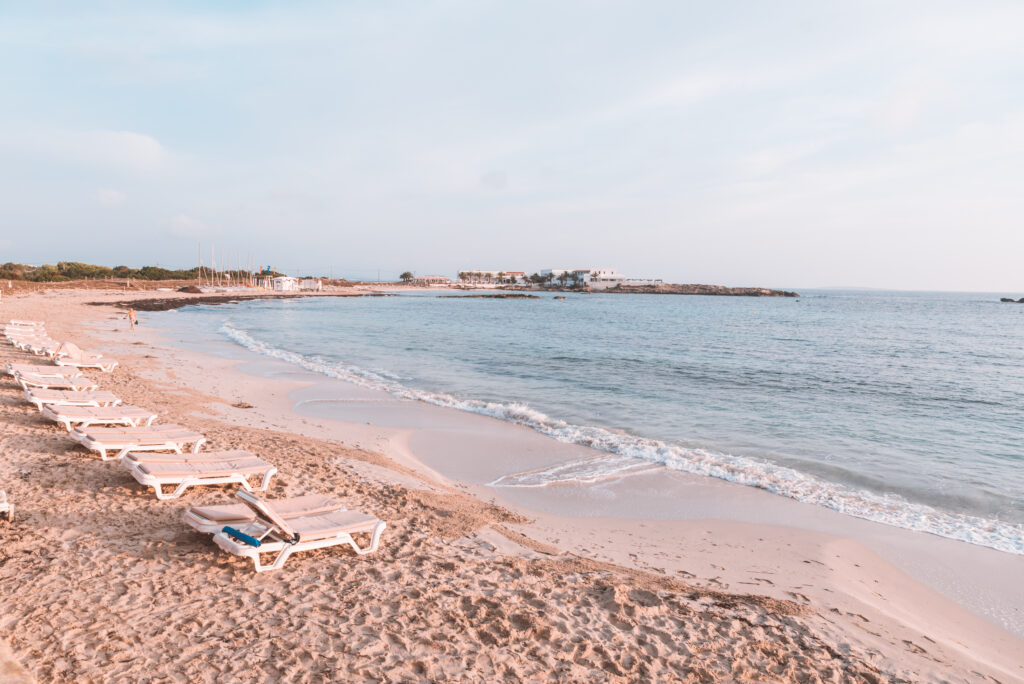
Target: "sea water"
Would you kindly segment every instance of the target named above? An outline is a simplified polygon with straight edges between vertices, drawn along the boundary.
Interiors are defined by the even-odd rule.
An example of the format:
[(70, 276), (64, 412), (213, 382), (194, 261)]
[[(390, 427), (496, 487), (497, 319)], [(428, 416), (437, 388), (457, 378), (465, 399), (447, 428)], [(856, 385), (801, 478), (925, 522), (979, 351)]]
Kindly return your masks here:
[(625, 474), (642, 462), (738, 482), (863, 518), (971, 542), (1012, 553), (1024, 553), (1024, 306), (1000, 303), (997, 295), (858, 291), (806, 291), (800, 299), (596, 294), (540, 295), (540, 299), (498, 299), (443, 296), (451, 291), (427, 291), (384, 297), (267, 300), (180, 310), (178, 319), (213, 331), (239, 345), (332, 376), (412, 399), (467, 410), (526, 425), (556, 439), (588, 445), (609, 455), (605, 458), (500, 478), (494, 487), (541, 486)]

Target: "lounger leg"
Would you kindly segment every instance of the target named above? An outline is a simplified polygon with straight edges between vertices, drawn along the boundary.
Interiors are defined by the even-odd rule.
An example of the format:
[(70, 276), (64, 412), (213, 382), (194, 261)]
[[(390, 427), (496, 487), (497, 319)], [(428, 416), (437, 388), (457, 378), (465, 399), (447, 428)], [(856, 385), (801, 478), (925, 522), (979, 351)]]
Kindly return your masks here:
[(192, 449), (192, 453), (198, 453), (202, 444), (206, 441), (205, 436), (196, 441), (193, 445)]
[(371, 539), (369, 547), (362, 549), (357, 545), (353, 538), (349, 535), (348, 543), (358, 555), (363, 555), (373, 553), (378, 549), (380, 537), (386, 526), (385, 521), (379, 521), (371, 533)]
[[(263, 568), (263, 570), (270, 570), (280, 569), (285, 563), (287, 559), (292, 553), (293, 549), (292, 545), (286, 545), (281, 551), (275, 559), (273, 564), (271, 566)], [(257, 569), (257, 572), (263, 571), (261, 569)]]
[(161, 500), (165, 500), (174, 499), (180, 497), (188, 487), (198, 482), (195, 478), (190, 478), (180, 483), (174, 491), (169, 494), (162, 492), (159, 484), (155, 485), (157, 498)]
[(291, 554), (293, 549), (290, 545), (286, 545), (278, 554), (270, 565), (264, 565), (261, 561), (261, 555), (258, 549), (253, 549), (247, 555), (253, 560), (255, 572), (259, 573), (279, 569), (283, 566), (287, 559)]
[(248, 480), (246, 480), (246, 488), (253, 491), (265, 492), (269, 486), (271, 478), (277, 473), (277, 467), (273, 468), (270, 468), (263, 476), (260, 484), (258, 488), (253, 488), (248, 485)]

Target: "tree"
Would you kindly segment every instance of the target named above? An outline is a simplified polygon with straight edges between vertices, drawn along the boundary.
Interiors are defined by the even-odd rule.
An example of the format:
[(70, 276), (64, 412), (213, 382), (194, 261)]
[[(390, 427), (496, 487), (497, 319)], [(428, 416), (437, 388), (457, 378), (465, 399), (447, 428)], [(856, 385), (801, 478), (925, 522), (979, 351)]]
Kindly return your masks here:
[(563, 272), (558, 275), (557, 279), (562, 286), (565, 286), (568, 281), (570, 277), (569, 273)]
[(407, 283), (411, 281), (414, 277), (413, 272), (405, 271), (399, 276), (402, 281)]

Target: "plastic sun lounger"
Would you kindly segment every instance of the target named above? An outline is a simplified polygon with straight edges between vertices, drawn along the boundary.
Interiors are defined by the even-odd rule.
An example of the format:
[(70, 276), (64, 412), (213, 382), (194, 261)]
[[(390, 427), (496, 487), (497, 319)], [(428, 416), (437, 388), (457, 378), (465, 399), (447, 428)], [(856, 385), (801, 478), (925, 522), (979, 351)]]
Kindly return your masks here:
[(75, 378), (43, 376), (37, 374), (20, 372), (14, 376), (24, 389), (35, 388), (61, 390), (80, 392), (85, 391), (96, 391), (100, 386), (93, 381), (83, 377)]
[[(281, 514), (273, 504), (240, 489), (236, 494), (255, 514), (256, 520), (237, 528), (227, 526), (213, 536), (213, 540), (220, 548), (232, 554), (252, 559), (256, 572), (280, 569), (292, 553), (344, 544), (348, 544), (359, 556), (375, 552), (386, 523), (367, 514), (347, 510), (290, 518)], [(371, 535), (368, 547), (360, 547), (351, 536), (363, 533)], [(262, 564), (261, 557), (265, 553), (277, 554), (269, 565)]]
[(9, 521), (13, 520), (13, 506), (6, 500), (6, 493), (2, 490), (0, 490), (0, 516), (6, 516), (7, 520)]
[(40, 327), (44, 326), (44, 322), (40, 321), (27, 320), (15, 319), (11, 319), (8, 324), (15, 326), (36, 327)]
[[(202, 443), (206, 441), (205, 436), (177, 425), (160, 425), (134, 428), (129, 427), (72, 429), (69, 434), (73, 439), (89, 450), (99, 453), (102, 460), (111, 460), (120, 458), (131, 451), (172, 451), (178, 454), (182, 453), (184, 445), (192, 443), (192, 453), (198, 452)], [(108, 453), (112, 451), (117, 453), (111, 457)]]
[(95, 368), (107, 373), (111, 373), (118, 364), (115, 360), (107, 358), (102, 358), (98, 356), (87, 356), (76, 359), (72, 359), (68, 357), (58, 357), (54, 361), (58, 366), (62, 366), (80, 368)]
[(59, 348), (59, 344), (55, 341), (49, 341), (44, 343), (39, 343), (28, 345), (25, 349), (38, 356), (44, 356), (49, 359), (53, 359)]
[(53, 365), (29, 364), (25, 363), (9, 362), (5, 367), (6, 374), (14, 376), (20, 373), (31, 373), (36, 375), (52, 377), (64, 377), (68, 378), (79, 377), (83, 377), (83, 373), (79, 370), (75, 368), (66, 368)]
[(72, 343), (64, 343), (57, 348), (54, 361), (57, 365), (79, 367), (97, 368), (104, 372), (111, 372), (118, 365), (117, 361), (108, 358), (104, 358), (99, 354), (88, 354)]
[[(194, 505), (187, 508), (183, 517), (185, 523), (200, 532), (214, 534), (221, 531), (224, 526), (242, 526), (256, 521), (256, 515), (245, 503), (215, 505)], [(310, 494), (300, 496), (277, 499), (270, 502), (274, 509), (285, 519), (330, 513), (345, 510), (345, 506), (335, 498), (320, 494)]]
[[(153, 487), (157, 498), (161, 500), (173, 499), (181, 496), (188, 487), (204, 485), (238, 484), (249, 491), (266, 491), (272, 477), (278, 472), (275, 466), (246, 451), (231, 450), (203, 454), (203, 458), (184, 458), (176, 462), (163, 459), (150, 461), (140, 454), (127, 454), (123, 462), (133, 476), (140, 484)], [(249, 482), (254, 476), (258, 482), (255, 486)], [(175, 487), (171, 492), (166, 491), (164, 487)]]
[(121, 404), (122, 400), (110, 391), (80, 392), (59, 390), (33, 389), (25, 389), (25, 396), (27, 400), (41, 410), (44, 405), (71, 406), (112, 406)]
[(150, 426), (158, 416), (154, 412), (134, 406), (122, 405), (111, 407), (77, 406), (60, 406), (48, 405), (41, 408), (42, 416), (61, 424), (69, 431), (75, 426), (83, 430), (94, 425), (119, 425), (127, 427)]
[(35, 348), (50, 345), (56, 346), (59, 343), (44, 335), (42, 336), (20, 336), (16, 337), (11, 340), (12, 344), (19, 349), (26, 351), (31, 351)]
[(13, 343), (17, 340), (24, 340), (49, 338), (48, 334), (41, 328), (13, 328), (9, 326), (4, 329), (4, 336)]

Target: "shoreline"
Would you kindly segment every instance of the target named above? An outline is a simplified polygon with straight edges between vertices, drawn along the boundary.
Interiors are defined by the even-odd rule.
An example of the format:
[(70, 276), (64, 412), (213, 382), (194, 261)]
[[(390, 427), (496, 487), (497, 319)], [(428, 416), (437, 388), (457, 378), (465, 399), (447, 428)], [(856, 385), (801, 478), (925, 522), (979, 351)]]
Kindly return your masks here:
[[(493, 501), (511, 517), (467, 532), (470, 543), (500, 557), (528, 557), (531, 563), (572, 557), (614, 573), (643, 572), (644, 582), (660, 577), (667, 587), (680, 580), (709, 595), (765, 596), (756, 604), (799, 613), (821, 638), (839, 638), (850, 652), (875, 653), (871, 660), (886, 672), (914, 678), (931, 678), (951, 669), (967, 679), (976, 667), (1002, 679), (1024, 679), (1020, 639), (994, 627), (926, 587), (853, 538), (792, 527), (704, 517), (687, 520), (575, 517), (551, 508), (551, 502), (529, 501), (538, 493), (502, 495), (478, 481), (490, 475), (473, 454), (500, 454), (504, 422), (436, 407), (425, 417), (419, 407), (394, 406), (340, 381), (323, 382), (305, 371), (263, 358), (239, 360), (217, 355), (217, 349), (200, 351), (179, 348), (158, 337), (161, 331), (146, 327), (126, 341), (126, 325), (118, 318), (111, 329), (108, 316), (89, 329), (80, 325), (97, 316), (79, 305), (54, 324), (53, 331), (76, 339), (94, 337), (117, 358), (124, 358), (132, 374), (169, 392), (191, 393), (208, 398), (179, 407), (175, 422), (213, 421), (238, 428), (271, 429), (310, 439), (328, 439), (376, 456), (345, 457), (351, 477), (373, 478), (394, 487), (458, 492), (487, 507)], [(650, 495), (650, 473), (578, 489), (588, 505), (624, 499), (623, 488)], [(352, 409), (390, 411), (394, 425), (380, 425), (310, 414), (318, 403), (339, 403)], [(733, 501), (740, 485), (714, 484), (689, 475), (677, 484), (693, 498), (726, 496)], [(510, 442), (517, 458), (532, 452), (521, 430)], [(31, 667), (24, 645), (15, 644), (16, 654)], [(205, 498), (223, 501), (227, 492), (211, 490)], [(531, 458), (551, 460), (544, 445)], [(436, 425), (442, 411), (441, 428), (430, 431), (416, 425)], [(77, 453), (83, 466), (102, 466)], [(233, 408), (235, 401), (249, 402), (254, 409)], [(555, 498), (570, 503), (564, 487)], [(211, 557), (217, 552), (207, 547), (196, 552)], [(4, 299), (3, 315), (7, 317), (12, 300)], [(554, 441), (529, 430), (536, 440)], [(373, 555), (359, 565), (373, 567)], [(218, 556), (218, 565), (232, 565)]]

